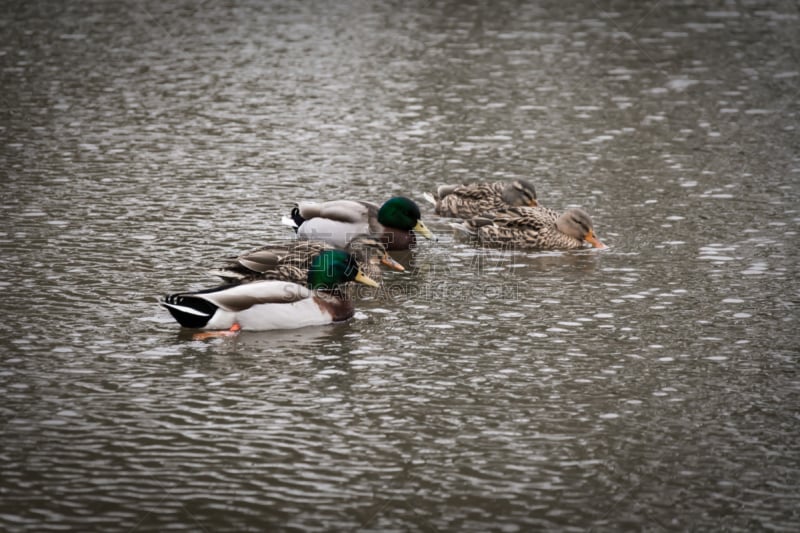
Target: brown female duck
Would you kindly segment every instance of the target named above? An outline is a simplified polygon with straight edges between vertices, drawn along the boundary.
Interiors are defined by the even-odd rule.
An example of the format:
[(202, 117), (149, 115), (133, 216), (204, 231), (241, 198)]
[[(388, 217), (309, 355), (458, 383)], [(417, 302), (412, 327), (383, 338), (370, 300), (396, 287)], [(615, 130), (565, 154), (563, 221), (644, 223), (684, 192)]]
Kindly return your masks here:
[[(247, 282), (259, 280), (280, 280), (303, 284), (307, 278), (312, 259), (322, 251), (336, 249), (333, 245), (320, 241), (311, 241), (297, 240), (267, 245), (234, 257), (226, 258), (225, 263), (210, 272), (229, 283)], [(392, 269), (401, 271), (405, 268), (391, 257), (380, 240), (362, 233), (352, 238), (344, 250), (353, 255), (361, 267), (366, 276), (380, 283), (382, 278), (380, 263)]]
[(584, 210), (577, 208), (569, 209), (560, 214), (554, 210), (542, 207), (510, 207), (470, 219), (454, 226), (478, 238), (484, 245), (501, 247), (548, 250), (565, 250), (582, 248), (586, 242), (596, 248), (607, 248), (595, 235), (591, 218)]
[(439, 187), (434, 195), (426, 194), (426, 198), (434, 204), (436, 213), (442, 216), (468, 219), (492, 211), (505, 208), (523, 206), (534, 207), (538, 205), (535, 188), (532, 184), (524, 180), (519, 179), (509, 182), (488, 182), (454, 185), (444, 185)]

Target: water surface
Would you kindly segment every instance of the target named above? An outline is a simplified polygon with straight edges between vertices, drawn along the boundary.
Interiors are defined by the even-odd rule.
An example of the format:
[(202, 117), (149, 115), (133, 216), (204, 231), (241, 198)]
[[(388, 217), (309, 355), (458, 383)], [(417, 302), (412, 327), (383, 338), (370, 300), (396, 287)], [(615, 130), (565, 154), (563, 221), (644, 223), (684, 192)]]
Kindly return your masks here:
[[(537, 3), (419, 2), (378, 8), (358, 1), (309, 6), (299, 2), (155, 3), (29, 2), (7, 9), (0, 25), (2, 214), (0, 276), (6, 312), (0, 343), (0, 467), (0, 530), (248, 530), (481, 531), (669, 529), (795, 531), (800, 525), (798, 433), (798, 239), (800, 180), (798, 7), (792, 2), (761, 0), (704, 7), (673, 2)], [(363, 295), (355, 319), (345, 324), (286, 332), (244, 332), (236, 338), (194, 342), (155, 302), (165, 292), (209, 286), (215, 259), (291, 235), (278, 222), (296, 200), (350, 197), (381, 201), (397, 193), (417, 199), (439, 242), (420, 244), (404, 274), (387, 273), (384, 290)], [(608, 251), (538, 252), (483, 250), (460, 238), (422, 202), (422, 194), (445, 182), (529, 178), (546, 206), (587, 208)]]

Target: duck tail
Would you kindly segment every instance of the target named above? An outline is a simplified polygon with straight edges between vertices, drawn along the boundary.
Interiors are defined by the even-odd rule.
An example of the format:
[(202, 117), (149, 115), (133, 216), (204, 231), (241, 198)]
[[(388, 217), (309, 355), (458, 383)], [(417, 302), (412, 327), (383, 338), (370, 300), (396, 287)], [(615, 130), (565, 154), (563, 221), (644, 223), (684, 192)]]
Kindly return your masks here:
[(291, 217), (296, 226), (296, 227), (300, 227), (305, 221), (305, 219), (301, 216), (299, 208), (299, 206), (295, 206), (292, 210), (291, 213)]
[(476, 230), (464, 222), (451, 222), (449, 225), (460, 233), (472, 236), (476, 235)]
[(460, 185), (458, 184), (452, 184), (450, 185), (442, 185), (437, 188), (435, 197), (441, 200), (448, 195), (454, 192)]
[(208, 274), (214, 276), (221, 278), (225, 283), (233, 284), (247, 280), (247, 276), (231, 268), (221, 267), (208, 270)]
[(492, 218), (484, 216), (478, 216), (463, 221), (459, 223), (450, 223), (450, 226), (462, 233), (472, 236), (478, 235), (478, 229), (484, 226), (493, 224)]
[(427, 201), (434, 205), (436, 205), (436, 200), (434, 196), (430, 193), (428, 192), (424, 192), (423, 194), (423, 198)]
[(204, 299), (185, 294), (172, 294), (165, 297), (158, 303), (167, 309), (173, 317), (181, 326), (189, 328), (204, 328), (219, 307)]
[(293, 219), (288, 216), (284, 215), (281, 219), (281, 224), (287, 226), (291, 228), (296, 232), (298, 227)]
[(286, 216), (282, 217), (281, 222), (285, 225), (289, 226), (296, 232), (301, 225), (305, 222), (305, 220), (300, 213), (299, 208), (296, 204), (290, 212), (290, 216)]

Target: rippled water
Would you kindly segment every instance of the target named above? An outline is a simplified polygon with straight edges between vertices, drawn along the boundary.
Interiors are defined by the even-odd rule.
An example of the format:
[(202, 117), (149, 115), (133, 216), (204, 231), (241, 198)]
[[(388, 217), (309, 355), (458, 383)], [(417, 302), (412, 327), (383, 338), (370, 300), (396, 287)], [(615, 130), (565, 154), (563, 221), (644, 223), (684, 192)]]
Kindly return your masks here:
[[(798, 6), (792, 1), (759, 1), (692, 6), (679, 2), (523, 3), (416, 2), (378, 8), (359, 1), (310, 6), (299, 2), (155, 3), (29, 2), (8, 9), (0, 22), (2, 216), (0, 278), (6, 312), (0, 331), (0, 530), (320, 530), (481, 531), (669, 529), (794, 531), (800, 527), (798, 431), (798, 241), (800, 178)], [(217, 258), (289, 235), (277, 222), (294, 200), (350, 197), (380, 200), (401, 192), (419, 200), (437, 184), (473, 179), (521, 179), (534, 181), (543, 204), (559, 209), (578, 204), (592, 213), (598, 234), (611, 250), (547, 253), (482, 250), (452, 235), (448, 220), (422, 209), (439, 242), (422, 244), (403, 274), (387, 273), (384, 290), (363, 295), (356, 318), (346, 324), (286, 332), (243, 333), (235, 338), (193, 342), (155, 302), (158, 294), (213, 284), (205, 272)]]

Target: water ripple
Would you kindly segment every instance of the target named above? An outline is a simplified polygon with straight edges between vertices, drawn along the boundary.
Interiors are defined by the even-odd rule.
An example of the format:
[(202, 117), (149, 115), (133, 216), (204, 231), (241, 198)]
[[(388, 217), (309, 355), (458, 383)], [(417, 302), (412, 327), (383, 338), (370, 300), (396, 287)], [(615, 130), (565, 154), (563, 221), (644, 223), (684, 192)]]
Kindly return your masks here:
[[(1, 528), (12, 531), (115, 530), (461, 530), (710, 529), (797, 529), (796, 403), (797, 255), (791, 241), (798, 234), (795, 81), (796, 13), (765, 1), (724, 10), (671, 5), (615, 5), (613, 10), (511, 3), (388, 7), (336, 3), (320, 14), (296, 2), (193, 6), (187, 3), (94, 6), (92, 2), (60, 6), (18, 5), (12, 23), (0, 25), (4, 113), (0, 159), (5, 172), (0, 235), (0, 284), (7, 310), (0, 338)], [(354, 321), (288, 332), (244, 332), (233, 338), (196, 341), (155, 304), (158, 294), (214, 284), (205, 271), (221, 257), (293, 235), (276, 222), (298, 201), (353, 197), (380, 201), (397, 193), (420, 200), (424, 218), (440, 239), (402, 257), (408, 272), (385, 274), (386, 287), (361, 296)], [(421, 197), (441, 183), (518, 178), (534, 181), (542, 204), (559, 209), (579, 204), (590, 212), (608, 251), (538, 252), (483, 249), (458, 237)]]

